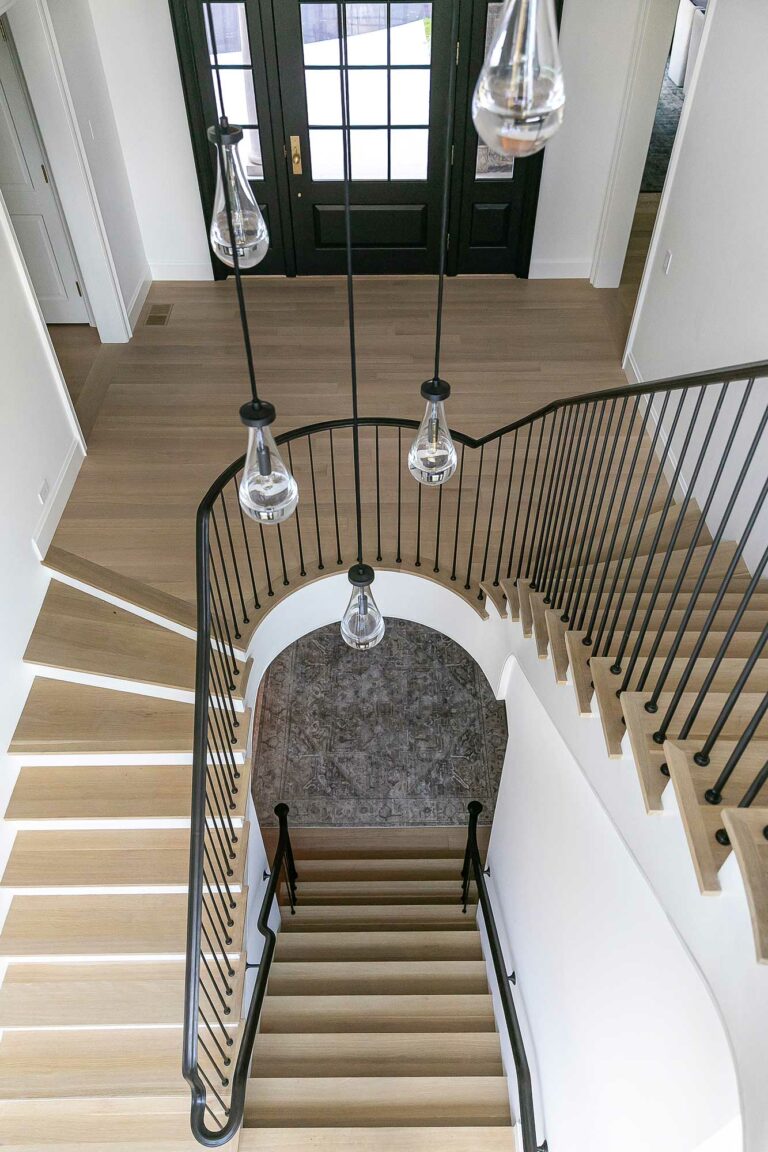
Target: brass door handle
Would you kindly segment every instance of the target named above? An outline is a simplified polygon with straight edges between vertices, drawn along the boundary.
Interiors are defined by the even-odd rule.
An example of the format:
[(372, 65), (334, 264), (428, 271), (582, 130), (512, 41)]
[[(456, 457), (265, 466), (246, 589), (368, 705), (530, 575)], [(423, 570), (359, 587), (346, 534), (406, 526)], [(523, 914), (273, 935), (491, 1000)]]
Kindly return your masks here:
[(298, 176), (302, 175), (302, 166), (301, 143), (300, 136), (293, 134), (290, 138), (291, 162), (293, 175)]

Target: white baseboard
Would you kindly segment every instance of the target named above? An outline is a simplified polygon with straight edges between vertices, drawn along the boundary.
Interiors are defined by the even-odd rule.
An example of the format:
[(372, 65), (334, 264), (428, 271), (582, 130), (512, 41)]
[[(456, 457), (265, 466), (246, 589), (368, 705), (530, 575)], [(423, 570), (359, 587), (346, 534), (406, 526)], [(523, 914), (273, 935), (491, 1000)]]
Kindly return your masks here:
[(85, 456), (85, 452), (78, 441), (73, 439), (59, 473), (53, 485), (32, 538), (32, 544), (39, 558), (43, 559), (53, 537), (54, 533), (67, 502)]
[(589, 279), (592, 268), (592, 260), (550, 260), (532, 259), (529, 271), (529, 279)]
[(152, 279), (158, 281), (213, 281), (213, 275), (211, 263), (172, 263), (170, 264), (151, 264), (151, 271)]
[(627, 348), (622, 364), (622, 366), (630, 384), (637, 384), (643, 381), (643, 376), (631, 350)]
[(152, 283), (152, 275), (148, 266), (142, 279), (139, 283), (127, 308), (131, 330), (134, 333), (142, 309)]

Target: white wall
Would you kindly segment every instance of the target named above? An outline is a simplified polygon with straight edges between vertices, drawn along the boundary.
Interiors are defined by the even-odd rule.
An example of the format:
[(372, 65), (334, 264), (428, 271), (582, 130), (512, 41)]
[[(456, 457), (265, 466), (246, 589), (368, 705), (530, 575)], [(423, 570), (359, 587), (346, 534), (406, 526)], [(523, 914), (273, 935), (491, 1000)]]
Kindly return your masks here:
[[(126, 310), (133, 317), (148, 288), (149, 271), (130, 186), (88, 0), (47, 0), (48, 7), (95, 189), (109, 242)], [(147, 123), (147, 132), (155, 129), (155, 125)]]
[(579, 1152), (691, 1152), (731, 1119), (739, 1107), (735, 1077), (725, 1034), (704, 982), (639, 870), (518, 666), (513, 669), (506, 694), (509, 740), (488, 855), (493, 904), (514, 950), (518, 995), (525, 1004), (536, 1046), (544, 1108), (544, 1129), (550, 1148)]
[[(0, 507), (0, 650), (0, 751), (7, 747), (24, 703), (32, 677), (22, 667), (21, 660), (47, 586), (47, 579), (34, 543), (44, 553), (84, 457), (84, 446), (2, 197), (0, 197), (0, 347), (3, 351), (0, 372), (0, 486), (4, 495)], [(8, 764), (0, 752), (3, 768), (0, 780), (0, 812), (4, 809), (11, 778)], [(37, 496), (46, 480), (51, 490), (43, 506)]]
[[(565, 0), (560, 45), (566, 88), (565, 123), (546, 148), (532, 255), (530, 277), (590, 277), (597, 248), (604, 203), (608, 193), (621, 126), (624, 101), (640, 19), (646, 9), (646, 0)], [(653, 4), (653, 20), (657, 18), (664, 5)]]
[(92, 14), (145, 249), (153, 280), (212, 280), (212, 268), (167, 0), (91, 0)]
[[(764, 0), (710, 0), (693, 88), (686, 99), (648, 261), (629, 338), (627, 365), (636, 379), (648, 380), (768, 359), (768, 229), (765, 206), (768, 183), (768, 148), (766, 144), (766, 108), (768, 104), (768, 70), (764, 54), (768, 38), (768, 6)], [(669, 274), (665, 276), (662, 265), (667, 249), (673, 253)]]

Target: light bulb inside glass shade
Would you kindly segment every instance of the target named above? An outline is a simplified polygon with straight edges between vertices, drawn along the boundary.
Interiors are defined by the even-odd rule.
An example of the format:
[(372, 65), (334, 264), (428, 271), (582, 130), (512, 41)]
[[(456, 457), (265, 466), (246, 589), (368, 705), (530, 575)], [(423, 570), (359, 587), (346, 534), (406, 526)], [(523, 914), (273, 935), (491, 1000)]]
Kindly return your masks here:
[(350, 569), (349, 578), (353, 586), (349, 602), (341, 622), (341, 635), (346, 644), (351, 648), (362, 651), (375, 647), (383, 638), (385, 631), (385, 623), (371, 590), (374, 573), (371, 567), (362, 563)]
[(297, 483), (280, 455), (269, 427), (264, 425), (249, 427), (248, 449), (239, 488), (239, 499), (244, 512), (253, 519), (265, 524), (281, 523), (291, 516), (298, 504), (299, 496)]
[(446, 419), (444, 401), (450, 393), (450, 387), (443, 381), (433, 380), (422, 385), (422, 394), (427, 401), (425, 414), (408, 454), (408, 466), (412, 476), (421, 483), (427, 485), (437, 485), (445, 483), (455, 472), (457, 465), (457, 454)]
[(564, 113), (565, 93), (559, 52), (554, 0), (507, 0), (478, 79), (472, 102), (472, 116), (478, 135), (492, 151), (507, 158), (524, 157), (539, 152), (561, 125)]
[[(232, 217), (232, 225), (238, 262), (241, 269), (252, 268), (263, 260), (269, 249), (269, 234), (262, 214), (243, 169), (237, 146), (243, 137), (242, 129), (234, 125), (223, 127), (209, 129), (208, 137), (221, 152)], [(234, 267), (233, 243), (230, 231), (224, 185), (222, 181), (222, 164), (217, 157), (217, 182), (210, 231), (210, 243), (217, 257), (229, 267)]]

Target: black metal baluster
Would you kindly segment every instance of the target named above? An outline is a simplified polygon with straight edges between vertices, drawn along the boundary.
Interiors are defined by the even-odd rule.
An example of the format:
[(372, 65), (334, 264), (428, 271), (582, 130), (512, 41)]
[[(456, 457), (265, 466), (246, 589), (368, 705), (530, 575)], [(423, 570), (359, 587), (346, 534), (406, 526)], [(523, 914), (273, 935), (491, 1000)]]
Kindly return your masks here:
[(338, 510), (337, 490), (333, 433), (333, 429), (329, 430), (332, 485), (334, 514), (335, 532), (337, 555), (337, 565), (342, 565), (342, 556), (340, 538)]
[[(217, 571), (212, 552), (209, 555), (209, 566), (215, 587), (220, 619), (223, 623), (230, 652), (231, 660), (233, 667), (237, 664), (236, 663), (233, 643), (225, 608)], [(240, 633), (235, 629), (235, 637), (240, 639)]]
[[(581, 460), (581, 470), (577, 482), (576, 497), (570, 511), (564, 546), (561, 569), (558, 575), (557, 584), (552, 602), (553, 608), (560, 610), (563, 605), (577, 543), (581, 543), (579, 528), (589, 485), (589, 479), (592, 474), (606, 402), (602, 400), (592, 406), (587, 433), (586, 446), (591, 445), (589, 459), (584, 468), (585, 460)], [(593, 437), (593, 426), (599, 411), (597, 431)], [(568, 617), (564, 612), (561, 616), (562, 622), (568, 622)]]
[(553, 608), (557, 608), (561, 593), (561, 582), (567, 569), (566, 559), (572, 539), (571, 530), (578, 503), (584, 469), (584, 453), (588, 448), (598, 405), (593, 403), (585, 406), (571, 473), (567, 506), (556, 551), (556, 561), (553, 567), (552, 575), (546, 597)]
[(493, 584), (497, 588), (500, 583), (500, 575), (503, 549), (505, 540), (508, 515), (514, 472), (517, 444), (517, 429), (515, 429), (513, 435), (513, 445), (510, 457), (510, 463), (509, 476), (505, 501), (502, 524), (499, 541), (499, 545)]
[(283, 578), (282, 582), (284, 587), (289, 586), (289, 582), (286, 564), (284, 546), (282, 536), (282, 527), (279, 523), (277, 526), (277, 533)]
[(401, 493), (402, 471), (402, 439), (401, 428), (398, 426), (398, 454), (397, 477), (397, 534), (396, 563), (402, 563), (401, 548)]
[(471, 582), (471, 573), (474, 551), (479, 505), (481, 489), (484, 455), (484, 445), (482, 445), (480, 451), (480, 455), (477, 480), (470, 544), (468, 555), (468, 560), (465, 586), (465, 590), (469, 590)]
[(231, 528), (225, 496), (225, 489), (221, 489), (220, 500), (224, 515), (225, 526), (233, 568), (243, 615), (243, 623), (249, 623), (239, 571), (239, 566), (235, 552)]
[(544, 525), (539, 542), (534, 568), (532, 586), (536, 591), (540, 590), (543, 582), (542, 577), (549, 558), (549, 548), (554, 531), (555, 519), (555, 511), (561, 494), (564, 475), (565, 454), (564, 445), (569, 435), (574, 407), (568, 406), (562, 409), (558, 441), (555, 451), (555, 463), (544, 518)]
[[(530, 581), (532, 589), (537, 590), (536, 582), (544, 536), (548, 528), (555, 477), (559, 469), (560, 449), (567, 410), (559, 409), (554, 412), (550, 430), (540, 492), (547, 491), (542, 512), (540, 496), (531, 539), (528, 568), (530, 573), (531, 559), (535, 550), (535, 557)], [(558, 429), (557, 439), (553, 453), (552, 444), (556, 426)], [(547, 473), (549, 473), (549, 482), (547, 485)]]
[(214, 510), (212, 508), (210, 518), (212, 524), (213, 524), (219, 558), (221, 563), (222, 574), (227, 594), (227, 599), (230, 607), (233, 626), (233, 630), (235, 638), (241, 639), (238, 620), (234, 605), (230, 584), (229, 576), (224, 558), (219, 531)]
[[(508, 558), (506, 578), (511, 578), (516, 541), (523, 494), (525, 489), (529, 453), (530, 449), (532, 423), (527, 426), (527, 438), (523, 461), (521, 478), (518, 490), (517, 503)], [(532, 488), (529, 498), (529, 504), (532, 497)]]
[[(494, 469), (491, 498), (489, 512), (488, 521), (480, 582), (482, 584), (486, 578), (487, 565), (489, 552), (491, 533), (495, 505), (501, 448), (501, 438), (497, 439), (497, 451)], [(478, 592), (478, 599), (482, 600), (483, 594), (482, 589)]]
[(274, 590), (272, 582), (271, 573), (263, 526), (259, 523), (259, 529), (263, 560), (267, 585), (268, 597), (274, 597)]
[(317, 496), (315, 468), (311, 434), (306, 437), (308, 446), (311, 476), (316, 533), (318, 557), (318, 570), (323, 570), (324, 568), (322, 553), (321, 537)]
[(422, 484), (417, 484), (417, 522), (416, 545), (416, 550), (415, 567), (421, 567), (420, 553), (421, 531), (422, 503)]
[[(762, 722), (768, 710), (768, 693), (766, 693), (745, 730), (740, 737), (727, 762), (712, 788), (705, 792), (705, 799), (712, 805), (720, 804), (722, 800), (722, 791), (727, 783), (745, 751)], [(704, 764), (704, 759), (697, 762)]]
[(459, 479), (457, 497), (457, 503), (453, 557), (452, 567), (450, 579), (456, 581), (456, 572), (461, 509), (463, 485), (465, 446), (463, 443), (461, 449), (459, 471)]
[(435, 573), (439, 573), (439, 553), (442, 509), (443, 491), (443, 486), (440, 485), (438, 491), (438, 506), (436, 524), (435, 555), (435, 562), (433, 570)]
[(380, 488), (380, 456), (379, 433), (379, 426), (375, 425), (375, 457), (376, 479), (376, 511), (377, 533), (377, 549), (376, 558), (379, 563), (382, 559), (381, 538), (381, 511)]
[[(728, 695), (724, 704), (701, 750), (694, 755), (695, 762), (701, 766), (709, 765), (710, 754), (729, 719), (737, 702), (744, 691), (747, 683), (768, 641), (768, 624), (766, 624), (750, 655)], [(702, 686), (681, 731), (681, 739), (687, 738), (704, 702), (708, 691), (715, 678), (722, 659), (722, 654), (718, 652), (718, 657), (713, 661), (705, 679), (706, 686)]]
[[(237, 504), (246, 554), (254, 601), (254, 606), (256, 610), (260, 610), (260, 604), (258, 596), (250, 549), (243, 510), (238, 497)], [(233, 482), (237, 491), (239, 487), (236, 474)], [(290, 454), (290, 444), (289, 446), (289, 456)]]
[[(293, 515), (295, 522), (300, 565), (300, 577), (306, 577), (307, 574), (305, 566), (303, 550), (299, 508), (298, 505)], [(291, 444), (289, 441), (287, 445), (289, 460), (289, 467), (292, 474), (295, 475), (292, 457), (292, 451)]]
[[(539, 429), (530, 497), (527, 507), (518, 568), (516, 579), (521, 579), (523, 561), (534, 498), (536, 499), (537, 508), (536, 513), (536, 521), (538, 519), (541, 497), (541, 486), (537, 487), (538, 472), (542, 446), (547, 419), (546, 413)], [(525, 579), (527, 580), (529, 575), (531, 559), (531, 552), (529, 548), (528, 558), (525, 568)], [(532, 536), (531, 545), (533, 540)]]
[(573, 428), (569, 436), (566, 464), (564, 471), (563, 500), (557, 512), (557, 531), (549, 552), (546, 582), (543, 586), (545, 604), (552, 604), (559, 581), (561, 561), (567, 547), (567, 528), (576, 497), (576, 486), (575, 481), (578, 461), (580, 457), (589, 408), (589, 404), (583, 404), (576, 413)]

